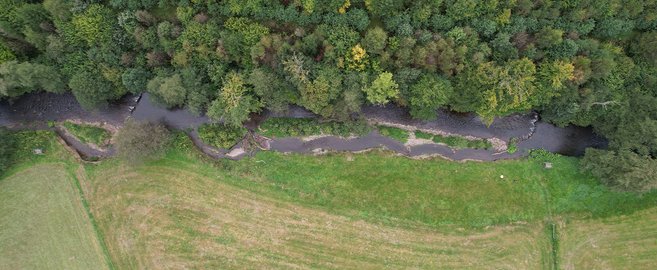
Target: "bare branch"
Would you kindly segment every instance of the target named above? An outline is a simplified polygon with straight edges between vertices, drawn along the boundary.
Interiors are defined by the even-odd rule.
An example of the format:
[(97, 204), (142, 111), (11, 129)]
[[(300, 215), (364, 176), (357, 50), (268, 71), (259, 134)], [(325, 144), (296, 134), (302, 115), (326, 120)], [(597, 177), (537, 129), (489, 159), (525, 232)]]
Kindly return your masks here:
[(593, 102), (591, 105), (591, 106), (598, 105), (602, 106), (604, 110), (605, 109), (606, 110), (608, 105), (618, 105), (619, 103), (618, 101), (612, 100), (613, 101), (597, 102)]

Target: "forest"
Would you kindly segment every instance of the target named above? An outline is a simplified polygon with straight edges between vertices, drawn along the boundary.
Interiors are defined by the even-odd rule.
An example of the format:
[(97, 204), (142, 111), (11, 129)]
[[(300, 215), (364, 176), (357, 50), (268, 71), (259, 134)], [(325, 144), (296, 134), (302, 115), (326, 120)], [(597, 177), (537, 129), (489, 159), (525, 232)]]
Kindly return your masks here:
[(533, 110), (539, 112), (542, 119), (560, 125), (591, 126), (610, 141), (608, 149), (588, 149), (581, 165), (610, 186), (623, 190), (648, 191), (657, 185), (657, 0), (495, 0), (487, 1), (465, 0), (137, 0), (0, 0), (0, 98), (10, 100), (30, 92), (43, 91), (58, 93), (71, 92), (83, 107), (89, 110), (100, 108), (128, 93), (147, 92), (167, 108), (183, 108), (238, 127), (252, 114), (264, 110), (285, 111), (290, 104), (299, 105), (328, 119), (348, 121), (357, 117), (362, 106), (391, 104), (407, 107), (415, 119), (433, 119), (439, 107), (460, 112), (474, 112), (489, 124), (497, 117)]

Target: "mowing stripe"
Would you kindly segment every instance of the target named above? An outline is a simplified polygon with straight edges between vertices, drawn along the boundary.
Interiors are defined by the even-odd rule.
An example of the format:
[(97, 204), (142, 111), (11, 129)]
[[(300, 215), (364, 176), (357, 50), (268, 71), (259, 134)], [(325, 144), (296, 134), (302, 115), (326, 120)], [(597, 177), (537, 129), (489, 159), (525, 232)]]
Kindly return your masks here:
[(557, 226), (553, 220), (551, 215), (549, 217), (549, 221), (547, 221), (546, 226), (547, 237), (549, 238), (549, 270), (559, 270), (558, 256), (559, 244), (559, 239), (557, 230)]
[[(100, 232), (96, 221), (91, 211), (87, 200), (85, 196), (78, 178), (75, 173), (71, 172), (67, 167), (67, 170), (74, 180), (74, 183), (78, 191), (83, 206), (92, 225), (94, 231), (101, 247), (106, 262), (109, 269), (112, 270), (116, 269), (111, 259), (108, 248), (105, 242), (104, 238)], [(83, 166), (82, 164), (78, 166)]]
[(550, 235), (551, 255), (552, 259), (551, 268), (553, 270), (557, 270), (559, 269), (558, 262), (558, 252), (559, 244), (558, 240), (557, 227), (555, 223), (551, 221), (550, 220), (549, 226), (550, 224)]
[(545, 183), (539, 180), (539, 184), (542, 188), (542, 192), (546, 206), (547, 214), (546, 230), (548, 235), (550, 246), (549, 262), (548, 262), (550, 270), (558, 270), (558, 239), (557, 228), (553, 218), (552, 210), (549, 198), (550, 198), (549, 190), (547, 188)]

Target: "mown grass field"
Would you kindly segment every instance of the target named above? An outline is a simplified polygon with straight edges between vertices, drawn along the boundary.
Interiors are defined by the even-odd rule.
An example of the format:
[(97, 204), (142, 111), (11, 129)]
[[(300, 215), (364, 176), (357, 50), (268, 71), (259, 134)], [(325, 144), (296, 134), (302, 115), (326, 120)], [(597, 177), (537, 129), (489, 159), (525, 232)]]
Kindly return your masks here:
[(657, 269), (657, 218), (657, 207), (631, 214), (601, 219), (573, 220), (562, 224), (560, 244), (561, 269)]
[(175, 168), (167, 165), (154, 164), (136, 169), (110, 167), (94, 170), (91, 184), (94, 188), (91, 198), (114, 261), (118, 269), (214, 269), (243, 268), (247, 265), (280, 269), (303, 268), (371, 269), (382, 268), (456, 268), (539, 269), (543, 267), (548, 245), (541, 222), (500, 226), (479, 230), (472, 230), (447, 227), (440, 230), (420, 224), (397, 226), (329, 213), (323, 210), (268, 197), (223, 183), (225, 179), (200, 175), (192, 170)]
[(108, 269), (102, 249), (88, 216), (82, 204), (80, 194), (71, 177), (62, 164), (46, 163), (48, 164), (38, 164), (20, 171), (0, 181), (0, 269)]
[[(657, 192), (641, 195), (611, 191), (588, 175), (578, 172), (578, 159), (542, 153), (520, 160), (487, 163), (473, 162), (457, 163), (438, 159), (414, 160), (379, 151), (360, 154), (332, 154), (323, 156), (289, 155), (267, 152), (239, 161), (212, 161), (192, 150), (187, 137), (179, 136), (164, 159), (131, 168), (115, 159), (81, 166), (74, 160), (61, 161), (69, 173), (51, 177), (62, 178), (77, 176), (98, 226), (99, 239), (104, 239), (112, 265), (117, 269), (145, 269), (318, 268), (341, 269), (417, 268), (422, 269), (550, 269), (555, 265), (562, 269), (652, 269), (657, 246), (655, 218), (657, 214)], [(55, 158), (47, 155), (40, 161), (31, 160), (22, 166), (27, 171)], [(42, 229), (37, 238), (49, 245), (50, 231)], [(552, 241), (549, 223), (557, 223), (557, 241)], [(552, 161), (554, 168), (549, 170), (542, 168), (545, 161)], [(8, 222), (17, 223), (25, 217), (15, 217)], [(57, 150), (48, 153), (62, 155)]]

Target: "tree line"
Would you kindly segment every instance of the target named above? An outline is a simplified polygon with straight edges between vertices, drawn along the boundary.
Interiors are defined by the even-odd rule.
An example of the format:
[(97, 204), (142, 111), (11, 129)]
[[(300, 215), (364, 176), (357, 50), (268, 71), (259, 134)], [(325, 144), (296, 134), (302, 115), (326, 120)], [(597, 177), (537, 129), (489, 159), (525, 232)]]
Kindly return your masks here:
[(180, 107), (239, 127), (250, 114), (265, 109), (283, 112), (293, 103), (327, 118), (345, 121), (358, 114), (364, 104), (381, 105), (391, 103), (407, 107), (414, 118), (433, 119), (437, 108), (476, 113), (489, 124), (496, 117), (531, 110), (540, 111), (543, 119), (561, 125), (591, 126), (611, 140), (609, 150), (588, 150), (583, 165), (611, 185), (622, 189), (643, 190), (651, 188), (657, 180), (657, 2), (650, 0), (544, 0), (540, 1), (524, 0), (223, 0), (46, 0), (42, 1), (0, 0), (0, 97), (13, 98), (32, 91), (72, 92), (83, 107), (93, 110), (128, 93), (148, 92), (160, 103), (169, 108)]

